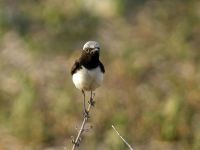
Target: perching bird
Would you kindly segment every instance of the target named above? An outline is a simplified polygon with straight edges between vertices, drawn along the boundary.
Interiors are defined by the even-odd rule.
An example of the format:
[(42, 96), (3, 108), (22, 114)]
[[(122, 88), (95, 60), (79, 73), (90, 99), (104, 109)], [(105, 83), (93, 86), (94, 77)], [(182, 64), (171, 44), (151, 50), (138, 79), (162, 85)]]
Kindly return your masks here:
[(102, 83), (105, 71), (104, 66), (99, 59), (100, 51), (100, 46), (98, 42), (94, 41), (89, 41), (84, 44), (82, 52), (80, 58), (76, 60), (73, 66), (72, 65), (71, 73), (73, 82), (75, 85), (75, 87), (82, 91), (84, 98), (84, 113), (87, 114), (88, 114), (85, 104), (85, 91), (90, 91), (91, 93), (91, 98), (92, 96), (92, 92), (102, 84), (100, 83)]

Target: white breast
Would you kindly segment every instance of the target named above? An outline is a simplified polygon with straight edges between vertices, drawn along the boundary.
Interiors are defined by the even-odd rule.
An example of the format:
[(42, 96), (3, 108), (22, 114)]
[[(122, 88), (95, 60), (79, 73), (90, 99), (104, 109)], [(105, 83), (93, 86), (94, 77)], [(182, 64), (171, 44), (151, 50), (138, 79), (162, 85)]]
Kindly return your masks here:
[(100, 86), (103, 80), (103, 73), (101, 71), (100, 67), (95, 68), (91, 70), (89, 70), (82, 66), (82, 69), (78, 70), (75, 74), (73, 74), (72, 78), (74, 85), (75, 83), (76, 88), (80, 89), (81, 90), (91, 91), (92, 89), (92, 91), (96, 89), (96, 88)]

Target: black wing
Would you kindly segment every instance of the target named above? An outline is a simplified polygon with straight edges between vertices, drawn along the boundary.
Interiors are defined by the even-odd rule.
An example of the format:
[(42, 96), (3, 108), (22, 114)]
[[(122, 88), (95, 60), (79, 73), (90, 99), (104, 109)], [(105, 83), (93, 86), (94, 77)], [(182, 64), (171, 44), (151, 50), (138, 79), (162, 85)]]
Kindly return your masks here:
[(77, 70), (81, 69), (81, 66), (79, 61), (77, 59), (71, 69), (71, 74), (72, 76), (75, 72), (76, 73)]
[(101, 61), (99, 61), (100, 65), (99, 63), (101, 71), (104, 73), (105, 73), (105, 69), (103, 63), (102, 65)]

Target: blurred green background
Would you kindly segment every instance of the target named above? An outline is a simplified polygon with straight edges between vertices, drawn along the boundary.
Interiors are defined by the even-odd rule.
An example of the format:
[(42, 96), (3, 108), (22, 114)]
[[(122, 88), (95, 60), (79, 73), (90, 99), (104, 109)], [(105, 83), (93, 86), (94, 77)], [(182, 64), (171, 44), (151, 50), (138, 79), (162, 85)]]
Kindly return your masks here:
[(97, 40), (101, 46), (101, 59), (105, 65), (106, 71), (104, 83), (96, 92), (96, 106), (92, 111), (89, 125), (93, 126), (90, 132), (86, 133), (79, 149), (84, 150), (123, 150), (128, 149), (119, 138), (111, 127), (112, 123), (134, 148), (138, 150), (200, 150), (200, 0), (176, 0), (170, 1), (146, 0), (41, 0), (0, 0), (0, 150), (57, 150), (66, 147), (71, 150), (71, 136), (77, 133), (76, 129), (82, 121), (82, 95), (74, 86), (71, 80), (70, 69), (75, 59), (80, 55), (83, 44), (89, 40)]

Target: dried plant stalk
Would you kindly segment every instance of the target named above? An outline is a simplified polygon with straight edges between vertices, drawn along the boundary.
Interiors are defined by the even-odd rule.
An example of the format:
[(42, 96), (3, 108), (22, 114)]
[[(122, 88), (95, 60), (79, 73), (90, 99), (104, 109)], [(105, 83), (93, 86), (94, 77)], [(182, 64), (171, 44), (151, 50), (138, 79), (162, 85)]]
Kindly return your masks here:
[(113, 125), (112, 126), (112, 127), (117, 134), (122, 140), (129, 148), (131, 150), (133, 150), (133, 146), (132, 148), (131, 146), (119, 133)]
[(95, 103), (93, 99), (94, 95), (93, 96), (91, 91), (91, 95), (89, 103), (88, 101), (89, 104), (87, 110), (87, 115), (85, 115), (81, 126), (79, 131), (78, 132), (77, 136), (75, 140), (72, 140), (73, 145), (72, 150), (75, 150), (77, 146), (78, 147), (80, 145), (82, 133), (83, 133), (85, 129), (84, 129), (87, 122), (89, 118), (89, 114), (92, 106), (94, 106), (94, 102)]

